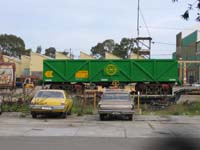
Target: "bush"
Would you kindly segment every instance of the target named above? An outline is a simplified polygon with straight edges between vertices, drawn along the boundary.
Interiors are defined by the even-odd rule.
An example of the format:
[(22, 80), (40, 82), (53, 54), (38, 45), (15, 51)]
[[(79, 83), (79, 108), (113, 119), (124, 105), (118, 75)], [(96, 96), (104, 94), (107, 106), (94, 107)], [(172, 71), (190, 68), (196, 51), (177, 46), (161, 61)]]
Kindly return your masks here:
[(29, 105), (27, 104), (3, 104), (2, 107), (2, 112), (25, 112), (23, 113), (29, 112)]

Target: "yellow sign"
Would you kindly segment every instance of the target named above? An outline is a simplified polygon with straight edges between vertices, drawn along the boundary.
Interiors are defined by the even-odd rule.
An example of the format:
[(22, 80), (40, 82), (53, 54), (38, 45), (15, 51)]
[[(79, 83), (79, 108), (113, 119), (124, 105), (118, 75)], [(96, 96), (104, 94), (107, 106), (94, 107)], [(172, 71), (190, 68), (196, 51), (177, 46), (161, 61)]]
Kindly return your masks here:
[(111, 64), (110, 64), (106, 66), (104, 70), (105, 73), (111, 76), (115, 75), (117, 72), (117, 67), (115, 65)]
[(88, 71), (86, 70), (81, 70), (77, 72), (76, 71), (75, 78), (82, 78), (80, 79), (84, 78), (88, 78)]
[(53, 71), (47, 71), (46, 70), (45, 75), (47, 78), (52, 78), (53, 76)]

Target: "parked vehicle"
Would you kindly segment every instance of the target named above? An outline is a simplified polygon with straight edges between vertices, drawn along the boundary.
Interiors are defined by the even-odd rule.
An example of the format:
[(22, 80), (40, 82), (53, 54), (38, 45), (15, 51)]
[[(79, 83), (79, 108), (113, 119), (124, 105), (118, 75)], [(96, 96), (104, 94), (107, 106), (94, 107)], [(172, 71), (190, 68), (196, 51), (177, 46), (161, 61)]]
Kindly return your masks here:
[(23, 88), (24, 87), (25, 89), (29, 88), (33, 88), (37, 85), (41, 85), (42, 84), (38, 82), (41, 82), (41, 78), (37, 77), (38, 76), (28, 75), (21, 75), (20, 77), (16, 78), (16, 87), (19, 88)]
[(41, 90), (36, 93), (31, 102), (30, 108), (31, 112), (32, 118), (37, 118), (37, 115), (42, 114), (49, 114), (51, 113), (60, 115), (62, 118), (66, 118), (67, 113), (68, 114), (71, 114), (72, 104), (73, 106), (73, 101), (69, 95), (63, 90), (59, 90), (48, 89), (44, 90)]
[(98, 111), (100, 119), (100, 120), (104, 120), (107, 116), (108, 117), (112, 115), (120, 115), (128, 117), (131, 121), (133, 116), (134, 110), (134, 103), (129, 93), (125, 91), (115, 89), (117, 90), (113, 90), (104, 92), (100, 101), (98, 104)]
[(33, 89), (34, 88), (34, 84), (32, 80), (30, 79), (32, 78), (25, 78), (23, 85), (25, 89), (32, 88)]

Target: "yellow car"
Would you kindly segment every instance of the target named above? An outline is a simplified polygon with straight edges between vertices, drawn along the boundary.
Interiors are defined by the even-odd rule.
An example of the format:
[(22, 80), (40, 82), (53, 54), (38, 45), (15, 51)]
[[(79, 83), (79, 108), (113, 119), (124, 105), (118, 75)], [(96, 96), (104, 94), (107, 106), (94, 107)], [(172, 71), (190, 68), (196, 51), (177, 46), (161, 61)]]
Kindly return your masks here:
[(59, 90), (48, 89), (44, 90), (41, 90), (36, 93), (31, 102), (30, 107), (32, 118), (37, 118), (37, 115), (44, 114), (54, 113), (59, 114), (62, 118), (66, 118), (67, 113), (68, 114), (71, 114), (72, 104), (73, 106), (73, 101), (69, 95), (63, 90)]

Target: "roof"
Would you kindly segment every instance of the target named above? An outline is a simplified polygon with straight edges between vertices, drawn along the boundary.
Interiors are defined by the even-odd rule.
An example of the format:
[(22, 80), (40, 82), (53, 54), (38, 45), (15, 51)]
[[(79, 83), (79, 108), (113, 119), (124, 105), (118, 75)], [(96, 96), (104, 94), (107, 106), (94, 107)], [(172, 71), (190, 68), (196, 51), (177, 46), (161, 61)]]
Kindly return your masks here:
[(105, 59), (123, 59), (119, 57), (108, 52), (106, 52), (105, 55)]
[(79, 59), (96, 59), (94, 57), (81, 51), (80, 50), (80, 55)]
[(31, 52), (31, 55), (34, 54), (42, 57), (48, 59), (54, 59), (45, 55), (34, 52)]

